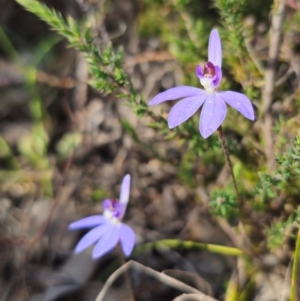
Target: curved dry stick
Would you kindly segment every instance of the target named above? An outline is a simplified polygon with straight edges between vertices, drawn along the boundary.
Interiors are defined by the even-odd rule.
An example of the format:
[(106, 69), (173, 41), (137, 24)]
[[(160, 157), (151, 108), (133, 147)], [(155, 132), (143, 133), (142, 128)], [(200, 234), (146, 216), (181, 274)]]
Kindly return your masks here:
[[(203, 296), (198, 294), (183, 294), (179, 296), (174, 299), (173, 301), (206, 301), (211, 299), (207, 299), (207, 296)], [(213, 300), (215, 300), (214, 298)]]
[(284, 20), (286, 4), (285, 5), (285, 0), (274, 0), (274, 7), (272, 15), (271, 25), (270, 32), (270, 39), (268, 59), (267, 70), (266, 70), (264, 79), (265, 85), (262, 94), (262, 114), (263, 122), (262, 129), (265, 141), (265, 154), (267, 161), (267, 166), (269, 170), (272, 170), (274, 166), (274, 157), (273, 138), (273, 134), (272, 130), (273, 122), (271, 108), (273, 97), (274, 86), (275, 84), (276, 66), (278, 58), (281, 41), (281, 33)]
[(104, 285), (102, 289), (98, 295), (95, 301), (103, 301), (106, 294), (108, 290), (113, 283), (116, 279), (130, 268), (135, 267), (139, 269), (145, 273), (159, 281), (160, 281), (178, 290), (181, 290), (188, 293), (196, 294), (201, 297), (203, 301), (219, 301), (204, 294), (198, 290), (176, 279), (156, 271), (137, 262), (130, 260), (114, 272), (108, 279)]

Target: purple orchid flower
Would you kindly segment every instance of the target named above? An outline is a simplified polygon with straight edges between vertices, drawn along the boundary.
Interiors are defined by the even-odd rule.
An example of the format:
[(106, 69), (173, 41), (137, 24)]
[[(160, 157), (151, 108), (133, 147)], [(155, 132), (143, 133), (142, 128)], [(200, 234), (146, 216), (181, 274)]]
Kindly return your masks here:
[(123, 179), (121, 187), (120, 198), (119, 200), (115, 199), (105, 199), (102, 204), (103, 208), (103, 215), (95, 215), (81, 219), (69, 225), (69, 230), (75, 230), (87, 228), (94, 228), (85, 235), (82, 238), (75, 247), (75, 253), (80, 253), (95, 243), (96, 243), (92, 253), (93, 259), (97, 259), (114, 248), (120, 240), (123, 253), (125, 256), (129, 256), (133, 249), (135, 242), (135, 233), (130, 227), (122, 223), (121, 222), (126, 210), (130, 192), (130, 176), (128, 173)]
[(247, 96), (241, 93), (231, 91), (217, 92), (216, 90), (220, 84), (222, 77), (222, 53), (220, 37), (217, 29), (213, 29), (210, 35), (208, 49), (208, 61), (204, 66), (204, 71), (198, 64), (196, 68), (196, 74), (205, 90), (189, 86), (182, 86), (171, 88), (157, 95), (150, 101), (148, 105), (156, 105), (166, 101), (182, 98), (183, 99), (173, 106), (168, 117), (168, 124), (169, 128), (173, 128), (183, 123), (189, 118), (203, 105), (200, 117), (200, 124), (199, 128), (201, 135), (205, 138), (209, 137), (222, 123), (226, 116), (227, 110), (226, 103), (238, 111), (247, 118), (251, 120), (255, 119), (253, 107)]

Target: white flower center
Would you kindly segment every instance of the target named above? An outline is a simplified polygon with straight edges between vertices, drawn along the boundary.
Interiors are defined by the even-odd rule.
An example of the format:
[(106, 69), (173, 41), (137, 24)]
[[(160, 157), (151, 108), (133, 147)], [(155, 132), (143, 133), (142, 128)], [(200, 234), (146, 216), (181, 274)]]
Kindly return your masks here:
[(115, 225), (120, 224), (121, 224), (121, 222), (118, 218), (114, 216), (114, 210), (109, 209), (105, 209), (107, 210), (104, 210), (103, 214), (105, 218), (107, 218), (111, 223)]
[(205, 90), (209, 92), (213, 92), (215, 89), (215, 87), (213, 83), (212, 77), (210, 76), (205, 75), (204, 77), (200, 79), (201, 86), (202, 85), (205, 89)]

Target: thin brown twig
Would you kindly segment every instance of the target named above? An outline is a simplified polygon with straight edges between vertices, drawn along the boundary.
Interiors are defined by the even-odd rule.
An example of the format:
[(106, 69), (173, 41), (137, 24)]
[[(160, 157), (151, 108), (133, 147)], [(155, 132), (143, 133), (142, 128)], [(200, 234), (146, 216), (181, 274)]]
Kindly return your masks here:
[(46, 84), (53, 87), (65, 89), (70, 89), (74, 87), (78, 82), (70, 77), (61, 78), (41, 70), (37, 70), (37, 74), (36, 78), (38, 82)]
[[(0, 59), (0, 67), (9, 74), (11, 74), (20, 81), (23, 81), (22, 77), (26, 72), (26, 70), (34, 70), (36, 73), (36, 80), (41, 83), (48, 84), (46, 85), (54, 87), (58, 88), (67, 89), (73, 88), (77, 83), (78, 82), (70, 77), (71, 76), (62, 78), (48, 73), (42, 70), (36, 69), (30, 66), (23, 66), (19, 64), (13, 63), (8, 63)], [(18, 78), (21, 77), (21, 79)]]
[(69, 119), (69, 123), (73, 124), (75, 121), (75, 117), (71, 109), (68, 99), (69, 93), (68, 94), (68, 89), (64, 89), (63, 105), (66, 113), (67, 114)]
[(228, 148), (223, 130), (221, 124), (217, 130), (219, 140), (222, 146), (223, 151), (230, 170), (231, 177), (233, 182), (237, 200), (237, 206), (239, 211), (240, 217), (238, 227), (243, 237), (241, 242), (236, 238), (238, 237), (234, 237), (234, 241), (238, 247), (242, 249), (246, 254), (249, 253), (248, 247), (251, 245), (251, 241), (248, 235), (245, 227), (243, 222), (247, 218), (247, 214), (244, 210), (242, 202), (239, 193), (237, 185), (237, 183), (233, 170), (233, 166), (230, 157), (229, 149)]
[(146, 51), (148, 52), (143, 52), (139, 54), (137, 54), (132, 57), (126, 59), (124, 63), (126, 68), (127, 65), (128, 66), (132, 66), (144, 63), (151, 62), (162, 62), (171, 61), (175, 60), (175, 57), (168, 51)]
[(267, 69), (265, 73), (264, 81), (265, 83), (262, 95), (262, 115), (263, 121), (262, 128), (265, 141), (265, 154), (267, 162), (267, 166), (269, 170), (272, 170), (274, 166), (273, 131), (272, 132), (273, 121), (271, 108), (275, 83), (276, 70), (276, 66), (278, 59), (279, 51), (281, 43), (281, 33), (285, 15), (285, 11), (286, 7), (285, 0), (274, 0), (274, 7), (271, 22), (270, 35), (270, 39)]
[(42, 228), (39, 232), (33, 239), (28, 242), (29, 248), (32, 249), (41, 238), (45, 232), (52, 218), (54, 212), (58, 203), (59, 197), (59, 192), (65, 181), (69, 171), (73, 158), (73, 154), (71, 154), (67, 159), (66, 163), (65, 164), (61, 180), (60, 181), (58, 187), (58, 192), (57, 192), (55, 197), (46, 222), (44, 224)]
[[(70, 89), (74, 88), (78, 84), (86, 83), (85, 81), (81, 81), (70, 76), (64, 77), (62, 78), (52, 74), (50, 74), (42, 70), (36, 69), (36, 81), (42, 83), (52, 87), (64, 89)], [(147, 62), (157, 61), (161, 61), (174, 60), (174, 58), (169, 52), (165, 51), (158, 51), (154, 52), (148, 51), (150, 52), (145, 52), (126, 59), (124, 62), (125, 67), (132, 66), (140, 64)], [(1, 84), (4, 86), (8, 85), (17, 81), (17, 82), (22, 81), (22, 77), (20, 80), (17, 76), (24, 74), (26, 67), (11, 63), (7, 63), (1, 60), (0, 61), (0, 66), (6, 70), (15, 72), (15, 80), (8, 81), (8, 80)], [(4, 81), (3, 79), (0, 80)]]
[(225, 137), (221, 124), (218, 129), (217, 129), (219, 141), (220, 141), (224, 154), (230, 170), (230, 172), (233, 182), (237, 197), (238, 203), (240, 202), (239, 199), (239, 194), (237, 186), (237, 184), (233, 171), (233, 166), (231, 161), (229, 152)]

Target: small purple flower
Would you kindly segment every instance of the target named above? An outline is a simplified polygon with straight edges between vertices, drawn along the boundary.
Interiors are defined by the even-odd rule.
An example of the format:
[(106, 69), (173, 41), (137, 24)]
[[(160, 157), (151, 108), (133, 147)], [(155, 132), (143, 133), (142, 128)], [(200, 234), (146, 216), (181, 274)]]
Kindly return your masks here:
[(166, 101), (182, 98), (183, 99), (173, 106), (168, 117), (168, 124), (169, 128), (173, 128), (183, 123), (189, 118), (203, 105), (200, 117), (200, 124), (199, 129), (202, 136), (206, 138), (212, 134), (221, 125), (225, 118), (227, 111), (226, 103), (238, 111), (247, 118), (251, 120), (255, 119), (253, 107), (247, 96), (241, 93), (231, 91), (217, 92), (216, 90), (220, 84), (222, 77), (222, 51), (220, 38), (217, 29), (213, 29), (210, 35), (208, 50), (208, 61), (204, 66), (204, 70), (198, 65), (196, 68), (196, 74), (205, 90), (189, 86), (182, 86), (171, 88), (157, 95), (150, 101), (148, 105), (156, 105)]
[(133, 249), (135, 242), (135, 235), (133, 230), (128, 226), (120, 222), (121, 221), (125, 213), (129, 198), (130, 188), (130, 176), (128, 173), (123, 179), (121, 187), (120, 198), (119, 200), (115, 199), (105, 199), (102, 204), (103, 208), (103, 215), (95, 215), (81, 219), (69, 225), (69, 230), (74, 230), (88, 228), (94, 228), (85, 235), (82, 238), (75, 247), (75, 253), (80, 253), (95, 243), (96, 243), (92, 255), (93, 259), (97, 259), (114, 248), (120, 240), (123, 253), (125, 256), (129, 256)]

